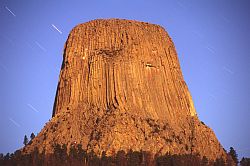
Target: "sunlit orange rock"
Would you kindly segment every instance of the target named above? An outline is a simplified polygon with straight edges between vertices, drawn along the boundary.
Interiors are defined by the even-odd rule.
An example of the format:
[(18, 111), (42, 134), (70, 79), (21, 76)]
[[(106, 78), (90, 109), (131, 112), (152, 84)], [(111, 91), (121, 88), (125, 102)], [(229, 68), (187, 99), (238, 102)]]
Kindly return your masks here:
[(211, 129), (199, 121), (193, 103), (192, 99), (182, 75), (175, 48), (171, 39), (165, 30), (157, 25), (136, 21), (113, 19), (107, 20), (95, 20), (76, 26), (70, 33), (65, 46), (62, 65), (60, 75), (53, 112), (53, 117), (45, 126), (35, 139), (25, 149), (30, 152), (36, 145), (40, 151), (45, 148), (47, 153), (51, 153), (51, 147), (56, 143), (65, 144), (69, 147), (72, 143), (77, 144), (82, 144), (84, 149), (94, 152), (99, 155), (104, 151), (111, 155), (119, 150), (138, 150), (149, 151), (153, 153), (164, 154), (168, 152), (172, 154), (197, 154), (212, 159), (226, 156), (225, 152)]

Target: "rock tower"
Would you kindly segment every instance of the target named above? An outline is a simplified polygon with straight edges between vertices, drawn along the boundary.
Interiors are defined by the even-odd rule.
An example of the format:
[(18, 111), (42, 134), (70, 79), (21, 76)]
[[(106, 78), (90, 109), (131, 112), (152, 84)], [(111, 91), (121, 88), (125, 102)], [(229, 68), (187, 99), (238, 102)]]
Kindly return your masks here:
[(88, 151), (92, 150), (99, 155), (104, 151), (109, 155), (120, 150), (142, 150), (160, 154), (164, 154), (168, 152), (172, 154), (197, 154), (212, 159), (226, 156), (225, 152), (211, 129), (199, 121), (193, 103), (190, 93), (184, 80), (182, 74), (173, 42), (165, 30), (157, 25), (135, 21), (114, 19), (96, 20), (78, 25), (71, 31), (65, 45), (61, 70), (54, 106), (52, 119), (47, 123), (43, 129), (27, 148), (29, 150), (36, 146), (40, 149), (44, 148), (49, 153), (53, 144), (57, 143), (69, 146), (73, 143), (80, 143)]

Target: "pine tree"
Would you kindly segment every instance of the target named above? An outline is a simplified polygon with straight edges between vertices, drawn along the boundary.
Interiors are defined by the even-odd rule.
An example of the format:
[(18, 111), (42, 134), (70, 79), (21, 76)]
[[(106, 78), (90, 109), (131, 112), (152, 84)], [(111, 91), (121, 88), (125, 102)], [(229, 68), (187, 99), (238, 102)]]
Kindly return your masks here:
[(230, 154), (232, 158), (236, 164), (237, 165), (239, 163), (238, 158), (238, 156), (236, 152), (233, 147), (230, 147), (229, 156)]
[(204, 166), (209, 164), (209, 161), (206, 156), (203, 156), (201, 163), (202, 161), (202, 165), (204, 165)]
[(250, 158), (245, 158), (243, 157), (240, 162), (240, 165), (243, 166), (249, 166), (250, 164)]
[(26, 135), (25, 134), (23, 144), (26, 145), (28, 144), (28, 139)]
[(35, 134), (32, 132), (30, 136), (30, 140), (33, 140), (35, 138)]

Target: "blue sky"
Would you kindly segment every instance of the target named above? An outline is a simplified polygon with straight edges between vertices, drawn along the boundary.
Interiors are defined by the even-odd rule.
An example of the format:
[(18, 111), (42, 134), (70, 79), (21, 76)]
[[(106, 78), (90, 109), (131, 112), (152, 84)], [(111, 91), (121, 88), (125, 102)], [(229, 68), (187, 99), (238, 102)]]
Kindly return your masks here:
[(22, 146), (23, 138), (25, 134), (29, 136), (31, 132), (38, 133), (51, 117), (53, 105), (62, 59), (63, 46), (71, 29), (80, 23), (99, 18), (122, 18), (143, 21), (158, 24), (164, 27), (174, 41), (184, 76), (192, 95), (199, 118), (214, 130), (219, 140), (227, 151), (232, 145), (241, 156), (250, 156), (250, 78), (250, 32), (250, 2), (246, 0), (209, 0), (205, 1), (193, 0), (188, 1), (182, 0), (93, 0), (89, 1), (81, 0), (56, 0), (52, 1), (46, 0), (25, 0), (21, 1), (9, 0), (0, 0), (0, 7), (0, 85), (0, 153), (12, 152)]

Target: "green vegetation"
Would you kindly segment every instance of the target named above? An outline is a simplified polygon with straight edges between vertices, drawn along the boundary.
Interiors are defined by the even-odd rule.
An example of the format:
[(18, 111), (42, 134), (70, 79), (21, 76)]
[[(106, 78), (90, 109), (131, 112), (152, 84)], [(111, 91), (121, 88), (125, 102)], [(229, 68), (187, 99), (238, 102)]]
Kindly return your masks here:
[(244, 158), (244, 156), (240, 162), (240, 165), (243, 166), (250, 166), (250, 158)]
[(30, 140), (33, 140), (35, 138), (35, 134), (33, 133), (31, 133), (30, 138)]
[(174, 154), (172, 155), (168, 153), (164, 155), (154, 155), (149, 152), (141, 151), (133, 151), (131, 150), (126, 153), (125, 151), (119, 151), (111, 156), (107, 156), (106, 152), (104, 150), (101, 156), (98, 156), (92, 151), (88, 153), (83, 149), (81, 144), (71, 144), (68, 150), (65, 144), (62, 145), (56, 144), (53, 146), (54, 152), (53, 154), (45, 154), (43, 150), (40, 154), (37, 147), (31, 154), (22, 154), (20, 150), (18, 150), (13, 154), (5, 154), (7, 155), (0, 154), (0, 165), (11, 166), (23, 166), (21, 165), (30, 166), (40, 166), (44, 165), (55, 166), (65, 166), (69, 165), (74, 166), (88, 166), (97, 165), (104, 166), (108, 165), (131, 166), (168, 166), (180, 166), (184, 165), (195, 166), (211, 166), (209, 165), (219, 166), (234, 165), (234, 163), (230, 163), (221, 159), (217, 159), (214, 163), (213, 161), (209, 161), (206, 157), (202, 157), (198, 155), (184, 154), (186, 155), (178, 155)]
[(237, 164), (239, 163), (238, 159), (238, 155), (237, 154), (233, 147), (230, 147), (230, 150), (228, 154), (232, 157), (233, 161)]
[[(233, 147), (230, 147), (226, 161), (220, 157), (214, 161), (210, 160), (204, 156), (203, 157), (196, 154), (185, 154), (181, 155), (173, 154), (168, 153), (164, 155), (153, 155), (152, 153), (144, 151), (133, 151), (131, 150), (126, 153), (125, 151), (119, 151), (108, 156), (104, 150), (101, 155), (102, 156), (98, 156), (92, 151), (88, 152), (84, 149), (83, 149), (81, 144), (76, 144), (74, 143), (68, 146), (64, 144), (63, 145), (57, 144), (53, 145), (53, 153), (49, 154), (45, 154), (45, 150), (39, 151), (37, 147), (35, 147), (32, 153), (28, 154), (22, 153), (19, 149), (13, 153), (7, 153), (6, 155), (0, 154), (0, 165), (7, 166), (41, 166), (45, 165), (54, 166), (90, 166), (94, 165), (107, 166), (115, 165), (124, 166), (181, 166), (221, 166), (234, 166), (238, 161), (237, 154)], [(240, 162), (240, 166), (250, 166), (250, 158), (244, 158), (244, 156)], [(28, 144), (28, 139), (25, 134), (23, 143), (26, 145)], [(30, 136), (30, 143), (35, 137), (34, 132)]]
[(26, 145), (28, 144), (28, 139), (26, 135), (25, 134), (23, 144)]

